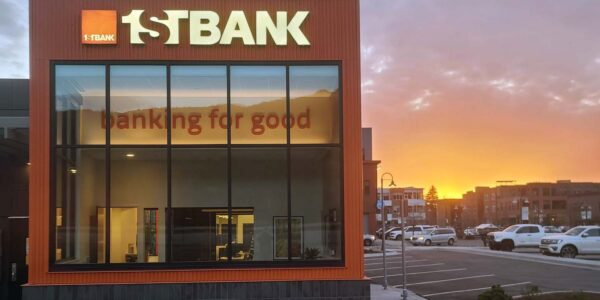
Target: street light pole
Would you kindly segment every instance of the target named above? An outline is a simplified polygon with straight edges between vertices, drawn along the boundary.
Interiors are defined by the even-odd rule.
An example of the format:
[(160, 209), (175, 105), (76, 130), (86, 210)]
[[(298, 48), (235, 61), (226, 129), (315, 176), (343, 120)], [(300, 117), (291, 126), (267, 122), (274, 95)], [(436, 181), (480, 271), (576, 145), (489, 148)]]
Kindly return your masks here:
[(404, 205), (404, 197), (401, 197), (401, 250), (402, 272), (403, 276), (402, 291), (402, 299), (405, 300), (407, 299), (406, 280), (407, 276), (406, 274), (405, 253), (405, 229), (404, 231), (405, 226)]
[(393, 175), (390, 173), (385, 173), (381, 175), (380, 195), (381, 207), (380, 211), (382, 220), (382, 250), (383, 254), (382, 256), (383, 264), (384, 278), (384, 282), (383, 286), (385, 290), (387, 290), (388, 284), (387, 276), (386, 255), (386, 248), (385, 244), (386, 234), (386, 223), (387, 217), (385, 214), (384, 189), (383, 191), (384, 182), (384, 178), (386, 175), (390, 177), (391, 180), (390, 187), (396, 186), (393, 179)]

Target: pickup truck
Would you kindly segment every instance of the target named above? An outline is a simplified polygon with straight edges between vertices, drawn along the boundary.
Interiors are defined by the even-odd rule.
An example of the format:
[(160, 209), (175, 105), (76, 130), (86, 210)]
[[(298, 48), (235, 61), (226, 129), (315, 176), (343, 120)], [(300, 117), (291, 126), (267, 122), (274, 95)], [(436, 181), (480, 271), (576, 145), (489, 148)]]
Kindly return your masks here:
[(511, 251), (516, 248), (526, 248), (528, 247), (535, 248), (539, 247), (542, 238), (546, 235), (542, 226), (534, 224), (518, 224), (509, 227), (502, 231), (492, 232), (488, 233), (489, 247), (492, 250)]

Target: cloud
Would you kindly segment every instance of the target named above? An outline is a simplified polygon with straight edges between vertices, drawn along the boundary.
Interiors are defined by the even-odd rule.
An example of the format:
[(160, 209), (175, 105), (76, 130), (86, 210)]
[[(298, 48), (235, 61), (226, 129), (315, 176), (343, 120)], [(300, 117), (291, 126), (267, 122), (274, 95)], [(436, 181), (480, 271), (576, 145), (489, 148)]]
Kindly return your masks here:
[(592, 100), (594, 99), (582, 99), (581, 98), (580, 103), (582, 106), (593, 107), (600, 106), (600, 99)]
[(408, 103), (412, 110), (416, 111), (420, 111), (426, 109), (431, 106), (431, 102), (427, 100), (434, 94), (429, 90), (425, 90), (420, 96), (408, 102)]
[(374, 82), (372, 79), (368, 79), (364, 81), (363, 82), (361, 85), (363, 94), (371, 94), (375, 93), (374, 88), (373, 90)]
[(4, 0), (0, 2), (0, 54), (0, 78), (29, 78), (28, 61), (29, 38), (28, 27), (28, 1), (20, 0)]
[(489, 85), (498, 90), (498, 91), (505, 92), (512, 95), (516, 93), (518, 89), (517, 85), (514, 80), (502, 78), (500, 79), (496, 79), (489, 81)]

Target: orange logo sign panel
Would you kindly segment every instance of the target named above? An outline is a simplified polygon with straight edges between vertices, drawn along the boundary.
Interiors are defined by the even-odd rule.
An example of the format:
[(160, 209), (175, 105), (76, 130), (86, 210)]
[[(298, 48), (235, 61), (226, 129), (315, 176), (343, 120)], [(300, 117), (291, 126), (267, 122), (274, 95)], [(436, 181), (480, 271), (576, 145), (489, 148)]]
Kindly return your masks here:
[(82, 10), (82, 44), (117, 44), (117, 12), (110, 10)]

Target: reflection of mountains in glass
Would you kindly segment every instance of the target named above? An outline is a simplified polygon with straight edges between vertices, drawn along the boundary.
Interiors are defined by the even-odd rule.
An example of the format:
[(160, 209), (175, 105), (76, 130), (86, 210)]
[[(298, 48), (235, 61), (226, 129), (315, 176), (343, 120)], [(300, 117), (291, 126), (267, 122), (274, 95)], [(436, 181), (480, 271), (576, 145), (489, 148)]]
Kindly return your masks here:
[[(231, 106), (233, 111), (244, 109), (250, 109), (254, 111), (275, 112), (284, 112), (286, 107), (284, 98), (274, 99), (268, 99), (257, 97), (232, 97), (232, 101)], [(156, 103), (165, 102), (164, 97), (155, 97), (155, 101), (146, 96), (143, 100), (136, 100), (136, 97), (118, 97), (118, 104), (111, 101), (111, 113), (138, 113), (149, 109), (162, 110), (166, 110), (165, 106), (156, 106)], [(179, 111), (184, 112), (194, 110), (202, 110), (214, 108), (218, 108), (224, 112), (226, 108), (226, 99), (215, 100), (214, 98), (196, 97), (174, 97), (172, 100), (172, 111)], [(318, 105), (320, 101), (328, 102), (333, 100), (336, 104), (340, 96), (338, 90), (332, 92), (325, 90), (320, 90), (312, 94), (295, 97), (293, 91), (291, 97), (291, 106), (307, 104)], [(82, 110), (97, 111), (104, 111), (104, 106), (103, 97), (86, 97), (85, 105)], [(99, 98), (97, 99), (87, 99), (89, 98)], [(184, 102), (179, 105), (178, 102)]]

